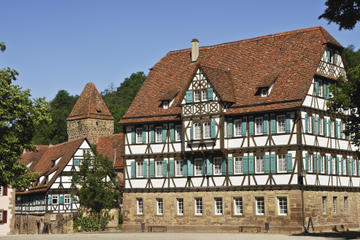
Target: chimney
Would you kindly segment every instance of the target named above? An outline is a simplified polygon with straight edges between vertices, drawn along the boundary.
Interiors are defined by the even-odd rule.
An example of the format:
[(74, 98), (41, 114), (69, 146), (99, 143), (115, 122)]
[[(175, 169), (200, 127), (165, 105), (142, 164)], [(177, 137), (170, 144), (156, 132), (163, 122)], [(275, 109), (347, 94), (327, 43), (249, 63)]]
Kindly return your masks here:
[(193, 39), (191, 42), (191, 62), (196, 62), (199, 56), (199, 41), (197, 39)]

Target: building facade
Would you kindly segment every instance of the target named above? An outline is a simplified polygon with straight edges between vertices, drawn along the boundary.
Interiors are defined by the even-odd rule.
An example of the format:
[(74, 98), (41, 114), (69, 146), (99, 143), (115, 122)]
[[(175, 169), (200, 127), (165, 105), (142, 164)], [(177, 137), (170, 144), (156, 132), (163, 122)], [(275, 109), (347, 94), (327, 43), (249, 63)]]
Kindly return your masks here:
[(4, 186), (0, 186), (0, 235), (6, 235), (11, 233), (11, 225), (12, 225), (14, 221), (14, 217), (15, 197), (15, 191), (11, 188)]
[(331, 96), (329, 87), (341, 75), (346, 75), (342, 54), (343, 47), (321, 26), (200, 48), (197, 40), (193, 39), (191, 49), (170, 52), (153, 67), (129, 109), (120, 122), (123, 126), (125, 142), (124, 162), (124, 229), (130, 231), (245, 231), (300, 232), (305, 228), (317, 231), (359, 227), (359, 217), (360, 163), (354, 147), (350, 142), (351, 136), (344, 135), (344, 116), (328, 113), (326, 103)]

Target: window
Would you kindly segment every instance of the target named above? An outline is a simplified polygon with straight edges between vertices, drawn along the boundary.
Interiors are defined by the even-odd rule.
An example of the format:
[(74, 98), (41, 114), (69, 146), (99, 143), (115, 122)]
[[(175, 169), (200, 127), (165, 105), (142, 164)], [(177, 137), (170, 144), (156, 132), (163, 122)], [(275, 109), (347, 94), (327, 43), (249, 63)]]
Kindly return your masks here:
[(324, 131), (322, 130), (324, 130), (323, 125), (323, 120), (324, 122), (323, 118), (320, 118), (319, 121), (318, 125), (319, 123), (319, 131), (320, 135), (324, 135)]
[(256, 202), (256, 215), (264, 215), (265, 213), (265, 207), (264, 198), (262, 197), (257, 197), (255, 198)]
[(344, 213), (347, 214), (348, 212), (348, 197), (346, 196), (344, 196)]
[(322, 214), (324, 214), (325, 216), (326, 212), (326, 200), (327, 200), (326, 196), (323, 196), (322, 199)]
[(141, 198), (137, 198), (137, 214), (143, 214), (143, 199)]
[(235, 120), (234, 123), (235, 133), (234, 131), (234, 136), (237, 137), (242, 135), (242, 121), (240, 120)]
[(144, 172), (143, 161), (139, 162), (141, 161), (137, 162), (136, 163), (136, 177), (142, 178), (143, 176), (144, 178)]
[(262, 135), (263, 133), (263, 118), (257, 118), (255, 119), (256, 127), (256, 135)]
[(184, 202), (182, 198), (178, 198), (180, 199), (177, 199), (177, 215), (183, 215), (184, 213)]
[(267, 97), (268, 95), (268, 88), (262, 88), (261, 87), (260, 92), (261, 97)]
[(176, 160), (175, 163), (175, 176), (182, 176), (183, 174), (183, 160)]
[(199, 90), (195, 90), (197, 91), (194, 91), (194, 102), (200, 102), (201, 98), (201, 92)]
[(315, 134), (319, 133), (318, 132), (318, 118), (316, 116), (312, 116), (312, 118), (314, 118), (313, 124), (314, 122), (313, 131), (312, 133)]
[(222, 198), (216, 198), (214, 199), (215, 205), (215, 215), (222, 215), (223, 213), (223, 209)]
[(222, 173), (222, 159), (220, 158), (214, 158), (214, 175), (221, 175)]
[(180, 126), (176, 126), (175, 131), (176, 132), (175, 136), (175, 140), (177, 141), (181, 141), (182, 133), (182, 127)]
[(58, 204), (58, 195), (52, 195), (52, 204)]
[(203, 159), (195, 159), (195, 176), (201, 176), (203, 172)]
[(66, 204), (70, 204), (71, 202), (71, 200), (70, 195), (65, 195), (64, 198), (64, 203)]
[(286, 127), (285, 116), (283, 115), (279, 115), (281, 116), (277, 116), (277, 133), (285, 133)]
[(202, 198), (195, 198), (195, 215), (202, 215), (203, 210), (202, 207)]
[(4, 211), (0, 210), (0, 224), (3, 223), (3, 212)]
[(264, 157), (263, 155), (261, 156), (256, 156), (256, 172), (259, 173), (264, 173), (264, 165), (265, 167), (264, 161)]
[(136, 143), (142, 143), (142, 128), (136, 128)]
[(155, 137), (156, 137), (155, 140), (157, 142), (162, 142), (162, 127), (156, 127), (155, 130), (156, 132)]
[(319, 93), (319, 96), (322, 97), (323, 97), (323, 84), (322, 80), (319, 79), (318, 81), (319, 83), (319, 91), (318, 89)]
[(286, 154), (279, 154), (278, 157), (278, 172), (287, 172), (287, 167)]
[(337, 210), (337, 197), (333, 197), (333, 214), (336, 214)]
[(168, 109), (169, 107), (169, 101), (165, 100), (167, 101), (163, 101), (162, 104), (163, 109)]
[(308, 170), (309, 172), (313, 172), (313, 160), (314, 162), (313, 154), (309, 154), (308, 157), (309, 157), (309, 161)]
[(200, 123), (193, 123), (194, 136), (194, 140), (195, 138), (196, 140), (201, 138), (201, 127)]
[(241, 157), (235, 157), (234, 160), (234, 170), (235, 174), (242, 174), (243, 172), (243, 158)]
[(287, 198), (285, 197), (278, 197), (278, 214), (281, 215), (287, 215)]
[(202, 90), (201, 91), (201, 97), (202, 101), (207, 101), (208, 100), (207, 91), (206, 89)]
[[(3, 186), (0, 186), (0, 196), (3, 196)], [(1, 221), (1, 217), (0, 219)]]
[(156, 171), (156, 177), (163, 177), (163, 161), (156, 161), (156, 167), (155, 171), (156, 169), (155, 173)]
[(158, 199), (156, 200), (157, 202), (157, 215), (163, 215), (163, 199)]
[(240, 197), (238, 198), (234, 198), (234, 215), (242, 215), (243, 213), (243, 205), (242, 198)]
[(204, 125), (204, 132), (203, 130), (204, 134), (204, 139), (207, 139), (211, 137), (211, 126), (210, 122), (205, 122)]
[[(327, 119), (325, 118), (323, 118), (323, 123), (322, 124), (323, 128), (322, 131), (324, 136), (326, 131), (327, 133), (327, 128), (326, 130), (327, 126), (326, 122), (327, 124)], [(327, 134), (329, 134), (328, 132)]]

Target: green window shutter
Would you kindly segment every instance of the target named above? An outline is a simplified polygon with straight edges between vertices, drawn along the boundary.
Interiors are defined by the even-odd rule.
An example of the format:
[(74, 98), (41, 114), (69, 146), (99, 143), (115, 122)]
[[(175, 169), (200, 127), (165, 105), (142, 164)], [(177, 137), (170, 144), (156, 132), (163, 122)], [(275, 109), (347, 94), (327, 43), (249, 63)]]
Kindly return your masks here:
[(276, 134), (276, 122), (275, 115), (273, 114), (271, 114), (270, 119), (270, 124), (271, 134)]
[(187, 166), (188, 176), (193, 176), (193, 166), (192, 159), (188, 159), (187, 162)]
[(339, 157), (336, 157), (336, 175), (339, 175), (340, 164), (339, 163)]
[(231, 138), (233, 137), (233, 123), (231, 119), (229, 119), (228, 122), (228, 137)]
[(208, 100), (213, 100), (213, 88), (208, 88), (207, 90), (207, 94)]
[(135, 128), (132, 128), (131, 133), (131, 140), (132, 144), (135, 144), (136, 143)]
[(290, 129), (291, 123), (290, 114), (286, 114), (286, 124), (285, 129), (286, 133), (290, 133)]
[(328, 83), (327, 88), (327, 97), (330, 98), (330, 85), (332, 84)]
[(246, 118), (243, 118), (242, 123), (242, 136), (246, 136), (247, 134), (246, 135), (247, 129), (247, 122)]
[(317, 124), (318, 125), (317, 128), (317, 134), (320, 135), (320, 120), (321, 120), (319, 116), (316, 118), (318, 119)]
[(339, 137), (338, 134), (338, 122), (336, 119), (335, 124), (335, 137), (338, 138)]
[(145, 144), (146, 142), (146, 134), (147, 130), (144, 126), (143, 128), (142, 133), (142, 143)]
[(204, 160), (202, 160), (202, 171), (204, 177), (206, 174), (206, 163), (207, 165), (206, 159)]
[(148, 171), (147, 164), (147, 160), (144, 160), (143, 163), (143, 172), (144, 178), (147, 178)]
[(155, 142), (154, 128), (152, 125), (150, 128), (150, 142), (153, 143)]
[(211, 122), (211, 137), (213, 140), (216, 136), (216, 126), (214, 125), (216, 125), (214, 120), (212, 121)]
[(70, 196), (70, 203), (72, 204), (74, 201), (72, 196)]
[(59, 204), (64, 204), (64, 195), (60, 195), (59, 198)]
[(232, 156), (228, 156), (228, 173), (229, 175), (233, 175), (233, 160)]
[(51, 205), (52, 205), (52, 196), (48, 196), (48, 204)]
[(268, 119), (269, 121), (269, 116), (266, 114), (264, 117), (264, 134), (268, 134), (268, 121), (269, 123)]
[(276, 173), (276, 156), (275, 154), (271, 154), (270, 157), (270, 169), (271, 173)]
[(315, 90), (316, 96), (319, 96), (319, 82), (315, 80)]
[(319, 174), (321, 171), (321, 159), (322, 161), (321, 156), (322, 155), (318, 154), (317, 159), (317, 169)]
[(360, 176), (360, 160), (359, 159), (355, 159), (355, 160), (357, 163), (357, 176)]
[(154, 178), (155, 176), (155, 165), (154, 160), (150, 160), (150, 178)]
[(167, 177), (168, 175), (168, 171), (166, 170), (168, 170), (167, 166), (168, 168), (167, 164), (167, 160), (163, 160), (163, 177)]
[(351, 172), (352, 176), (355, 176), (355, 172), (354, 169), (355, 171), (354, 167), (355, 163), (354, 165), (354, 160), (355, 159), (351, 158)]
[(186, 103), (192, 103), (193, 101), (193, 92), (191, 91), (186, 91)]
[(136, 163), (135, 162), (131, 162), (131, 178), (135, 178), (136, 176), (135, 165)]
[(249, 117), (249, 134), (250, 136), (254, 136), (254, 118), (253, 117)]
[(170, 167), (169, 165), (169, 169), (170, 173), (169, 172), (170, 177), (174, 177), (175, 175), (174, 168), (175, 170), (174, 165), (174, 160), (170, 160), (169, 163)]
[(307, 152), (305, 155), (305, 171), (308, 172), (309, 170), (309, 155)]
[(343, 125), (342, 121), (339, 121), (340, 132), (340, 136), (338, 137), (343, 138)]
[(167, 128), (163, 126), (162, 133), (162, 142), (165, 143), (167, 138)]
[(210, 175), (214, 174), (212, 172), (212, 162), (209, 156), (206, 160), (206, 175), (210, 176)]
[(187, 160), (183, 160), (182, 162), (183, 166), (183, 176), (188, 176), (188, 167)]
[(324, 136), (328, 137), (326, 136), (328, 136), (327, 131), (328, 125), (327, 127), (327, 122), (326, 118), (323, 118), (324, 132)]
[(308, 114), (305, 114), (305, 133), (309, 133), (309, 127), (308, 129), (309, 123), (309, 118)]
[(336, 53), (334, 53), (334, 63), (336, 66), (337, 62), (338, 54)]
[(328, 157), (329, 156), (325, 155), (325, 174), (328, 174)]
[(316, 116), (312, 115), (312, 134), (316, 134), (315, 129), (315, 120)]
[(193, 132), (194, 134), (193, 128), (193, 124), (191, 121), (190, 135), (190, 139), (193, 140), (194, 139), (194, 135)]
[(244, 174), (248, 174), (249, 170), (248, 157), (249, 156), (244, 156), (243, 159), (243, 170)]
[(331, 122), (332, 122), (329, 118), (328, 121), (328, 136), (331, 137), (332, 133), (331, 124), (332, 126)]
[(341, 161), (341, 175), (344, 175), (345, 174), (344, 169), (344, 159), (342, 156)]
[(331, 59), (330, 51), (328, 48), (326, 51), (327, 62), (330, 63)]
[(222, 158), (222, 175), (226, 175), (226, 162), (225, 158)]
[(349, 177), (351, 175), (350, 168), (350, 160), (347, 156), (346, 161), (346, 173)]
[(175, 132), (173, 124), (170, 128), (170, 141), (173, 142), (175, 141)]
[(267, 154), (265, 154), (264, 159), (265, 163), (264, 161), (265, 166), (264, 167), (264, 173), (269, 173), (270, 171), (270, 164), (269, 155)]
[(80, 161), (78, 160), (80, 159), (74, 159), (74, 166), (79, 166)]
[(250, 155), (249, 158), (249, 173), (252, 174), (254, 173), (254, 156)]
[(325, 81), (323, 81), (323, 94), (324, 98), (328, 98), (327, 93), (327, 82)]
[(333, 164), (333, 157), (331, 156), (329, 156), (330, 162), (330, 170), (329, 168), (330, 172), (329, 170), (330, 174), (333, 174), (333, 166), (332, 168)]
[(313, 154), (313, 172), (316, 173), (317, 171), (317, 154)]
[(292, 157), (292, 153), (288, 153), (287, 156), (287, 172), (292, 172), (293, 170)]

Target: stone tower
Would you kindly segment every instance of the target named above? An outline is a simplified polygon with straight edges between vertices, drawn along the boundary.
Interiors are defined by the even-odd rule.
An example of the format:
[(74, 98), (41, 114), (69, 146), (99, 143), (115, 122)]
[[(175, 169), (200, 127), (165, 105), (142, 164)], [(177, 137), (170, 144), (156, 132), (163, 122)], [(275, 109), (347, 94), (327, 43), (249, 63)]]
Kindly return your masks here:
[(114, 119), (102, 98), (100, 94), (93, 83), (87, 83), (85, 87), (73, 108), (67, 119), (67, 132), (69, 141), (80, 138), (86, 137), (88, 141), (92, 144), (96, 144), (99, 137), (105, 137), (113, 134), (114, 130)]

